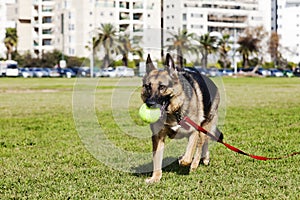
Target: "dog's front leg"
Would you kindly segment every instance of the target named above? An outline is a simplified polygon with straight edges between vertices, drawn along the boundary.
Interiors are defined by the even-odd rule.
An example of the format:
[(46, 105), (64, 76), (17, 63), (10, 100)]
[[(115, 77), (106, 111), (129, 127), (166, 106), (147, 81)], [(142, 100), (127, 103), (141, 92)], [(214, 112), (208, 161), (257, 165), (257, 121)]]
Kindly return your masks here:
[(153, 173), (151, 178), (146, 179), (146, 183), (152, 183), (160, 181), (160, 180), (162, 176), (162, 162), (163, 158), (164, 142), (164, 137), (160, 137), (159, 134), (156, 134), (152, 136), (153, 154)]
[(190, 136), (188, 142), (188, 143), (185, 154), (179, 159), (179, 164), (183, 166), (188, 166), (192, 163), (193, 155), (195, 151), (196, 147), (197, 144), (199, 139), (199, 135), (197, 131), (194, 131)]

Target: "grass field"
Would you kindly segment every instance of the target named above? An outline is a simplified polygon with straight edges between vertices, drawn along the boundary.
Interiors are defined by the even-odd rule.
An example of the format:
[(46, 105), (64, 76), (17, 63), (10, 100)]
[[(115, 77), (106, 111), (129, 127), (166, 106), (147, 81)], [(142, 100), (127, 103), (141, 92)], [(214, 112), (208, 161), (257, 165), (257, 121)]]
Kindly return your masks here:
[[(0, 78), (0, 199), (300, 199), (300, 155), (277, 161), (256, 161), (228, 150), (222, 145), (213, 143), (210, 148), (212, 158), (210, 166), (200, 165), (197, 171), (189, 174), (187, 169), (181, 167), (175, 162), (164, 168), (161, 183), (146, 186), (144, 181), (151, 173), (130, 173), (126, 171), (134, 161), (134, 155), (127, 159), (117, 155), (108, 145), (94, 149), (86, 144), (97, 145), (103, 136), (116, 147), (126, 152), (148, 153), (143, 166), (151, 166), (151, 144), (150, 133), (137, 114), (138, 108), (141, 104), (139, 93), (140, 78), (135, 78), (132, 85), (113, 79), (100, 79), (92, 91), (95, 99), (85, 98), (91, 93), (87, 92), (89, 84), (88, 79), (16, 79)], [(300, 78), (223, 78), (226, 97), (226, 117), (221, 128), (224, 133), (226, 142), (253, 154), (274, 157), (291, 153), (300, 150)], [(89, 111), (93, 112), (95, 107), (96, 122), (101, 126), (101, 134), (92, 133), (96, 124), (89, 123)], [(167, 159), (175, 159), (183, 150), (171, 149)], [(124, 93), (125, 99), (128, 91), (130, 95), (125, 101), (118, 95)], [(124, 104), (127, 109), (127, 115), (123, 107), (117, 107)], [(78, 96), (73, 94), (77, 91)]]

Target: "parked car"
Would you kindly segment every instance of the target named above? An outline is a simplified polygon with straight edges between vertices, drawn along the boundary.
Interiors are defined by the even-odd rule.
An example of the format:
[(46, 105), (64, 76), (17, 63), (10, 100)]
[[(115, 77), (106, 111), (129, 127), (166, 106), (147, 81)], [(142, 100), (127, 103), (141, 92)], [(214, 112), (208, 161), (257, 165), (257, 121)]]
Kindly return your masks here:
[(116, 72), (114, 68), (110, 67), (106, 69), (102, 69), (100, 72), (100, 77), (116, 77)]
[(18, 77), (19, 75), (19, 70), (17, 62), (13, 61), (9, 63), (7, 63), (6, 74), (7, 77)]
[(117, 67), (116, 67), (115, 71), (116, 77), (132, 77), (136, 74), (134, 74), (134, 70), (125, 66), (119, 66)]
[(293, 73), (294, 73), (295, 76), (300, 77), (300, 68), (296, 68)]
[(32, 68), (29, 70), (33, 73), (33, 77), (38, 77), (39, 78), (47, 76), (46, 72), (41, 68)]
[(259, 69), (255, 72), (258, 74), (265, 77), (270, 76), (271, 76), (271, 72), (269, 70), (262, 68), (257, 68)]
[(220, 72), (222, 76), (233, 76), (234, 72), (232, 69), (220, 69), (219, 72)]
[(221, 74), (217, 68), (209, 68), (208, 71), (209, 76), (213, 77), (220, 76), (221, 76)]
[(209, 74), (208, 70), (200, 66), (195, 66), (195, 70), (196, 69), (203, 75), (204, 75), (208, 76)]
[(276, 77), (283, 77), (284, 76), (283, 72), (279, 71), (281, 70), (275, 69), (270, 69), (271, 76)]
[(20, 72), (19, 76), (26, 78), (33, 77), (33, 75), (32, 71), (31, 71), (27, 68), (20, 68)]
[(281, 70), (284, 75), (284, 76), (289, 77), (293, 77), (294, 75), (293, 71), (289, 69), (283, 69)]
[(60, 73), (58, 69), (54, 68), (55, 69), (50, 69), (49, 76), (50, 77), (60, 77)]
[(58, 68), (58, 70), (60, 74), (61, 77), (72, 78), (70, 77), (75, 77), (76, 75), (74, 71), (72, 69), (68, 68)]

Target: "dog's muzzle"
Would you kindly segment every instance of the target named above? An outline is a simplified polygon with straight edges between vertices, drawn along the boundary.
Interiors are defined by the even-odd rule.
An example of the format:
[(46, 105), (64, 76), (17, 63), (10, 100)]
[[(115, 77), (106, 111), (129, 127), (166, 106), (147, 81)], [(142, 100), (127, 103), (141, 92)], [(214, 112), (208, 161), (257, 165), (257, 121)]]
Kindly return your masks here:
[(160, 108), (161, 112), (161, 119), (164, 115), (165, 116), (166, 111), (170, 101), (169, 102), (169, 98), (159, 99), (154, 100), (149, 98), (145, 101), (146, 105), (150, 108)]

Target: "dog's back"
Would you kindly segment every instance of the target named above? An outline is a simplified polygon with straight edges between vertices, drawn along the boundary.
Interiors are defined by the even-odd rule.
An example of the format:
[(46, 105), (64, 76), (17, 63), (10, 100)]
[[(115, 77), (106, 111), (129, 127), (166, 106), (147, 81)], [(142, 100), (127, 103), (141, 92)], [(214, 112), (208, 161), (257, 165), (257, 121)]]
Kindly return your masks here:
[(216, 101), (218, 96), (218, 89), (211, 79), (210, 79), (206, 76), (201, 74), (197, 69), (190, 67), (183, 68), (183, 72), (184, 77), (188, 80), (190, 84), (194, 84), (194, 80), (198, 85), (201, 91), (203, 98), (202, 97), (204, 113), (206, 120), (210, 119), (209, 118), (209, 114), (210, 112), (214, 101)]

